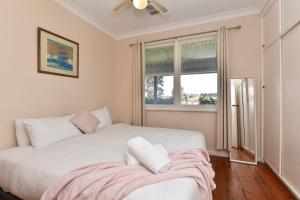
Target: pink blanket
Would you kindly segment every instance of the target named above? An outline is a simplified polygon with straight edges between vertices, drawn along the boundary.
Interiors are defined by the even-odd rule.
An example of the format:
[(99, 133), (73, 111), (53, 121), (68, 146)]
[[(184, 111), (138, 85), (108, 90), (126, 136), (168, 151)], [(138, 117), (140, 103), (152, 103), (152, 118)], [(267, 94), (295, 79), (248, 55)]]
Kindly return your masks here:
[(191, 178), (196, 181), (203, 199), (212, 200), (212, 190), (216, 187), (213, 179), (215, 175), (210, 163), (209, 156), (205, 150), (199, 149), (190, 149), (176, 152), (169, 156), (172, 161), (170, 169), (165, 173), (156, 175), (152, 173), (146, 168), (140, 165), (134, 166), (126, 166), (123, 162), (105, 163), (98, 164), (78, 169), (70, 172), (61, 178), (59, 182), (50, 187), (43, 195), (41, 199), (44, 200), (71, 200), (75, 199), (104, 200), (120, 200), (133, 191), (141, 187), (163, 181), (179, 178)]

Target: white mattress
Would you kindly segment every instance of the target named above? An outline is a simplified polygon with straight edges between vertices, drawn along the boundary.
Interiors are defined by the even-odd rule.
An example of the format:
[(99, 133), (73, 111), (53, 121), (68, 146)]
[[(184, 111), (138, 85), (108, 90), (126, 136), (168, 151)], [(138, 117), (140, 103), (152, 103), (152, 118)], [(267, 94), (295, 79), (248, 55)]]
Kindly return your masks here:
[[(61, 176), (70, 171), (80, 167), (101, 162), (122, 161), (128, 139), (137, 136), (142, 136), (154, 144), (162, 144), (170, 153), (177, 150), (187, 148), (206, 148), (204, 136), (198, 132), (180, 130), (152, 128), (136, 127), (125, 124), (116, 124), (104, 129), (99, 130), (96, 134), (84, 135), (73, 138), (60, 142), (49, 147), (33, 151), (32, 147), (28, 147), (22, 148), (18, 147), (0, 151), (0, 170), (1, 174), (0, 181), (0, 186), (6, 191), (26, 200), (34, 200), (39, 199), (43, 193), (49, 186), (57, 181)], [(175, 200), (200, 200), (199, 193), (196, 183), (191, 179), (187, 178), (185, 179), (176, 179), (147, 186), (138, 189), (130, 193), (124, 200), (166, 200), (170, 199)]]

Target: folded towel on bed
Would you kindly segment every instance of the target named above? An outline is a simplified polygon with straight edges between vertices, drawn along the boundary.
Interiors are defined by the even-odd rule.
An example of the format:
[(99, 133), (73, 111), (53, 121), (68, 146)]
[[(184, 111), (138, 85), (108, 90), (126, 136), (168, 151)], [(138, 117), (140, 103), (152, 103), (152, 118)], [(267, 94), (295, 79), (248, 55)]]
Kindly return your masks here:
[(154, 173), (157, 174), (162, 173), (168, 170), (168, 167), (171, 161), (168, 157), (159, 151), (158, 151), (156, 147), (142, 137), (131, 138), (127, 143), (127, 144), (129, 151), (139, 162), (145, 166)]
[(73, 200), (87, 199), (92, 200), (120, 200), (127, 196), (131, 192), (141, 187), (177, 178), (190, 178), (194, 179), (198, 186), (201, 197), (199, 200), (212, 200), (212, 190), (216, 187), (213, 179), (215, 174), (209, 161), (209, 155), (205, 150), (199, 149), (189, 149), (176, 152), (170, 155), (172, 162), (171, 167), (168, 172), (156, 175), (152, 173), (143, 166), (139, 165), (132, 166), (128, 166), (123, 162), (102, 163), (81, 168), (68, 173), (64, 176), (55, 184), (49, 187), (40, 200), (74, 199)]
[[(140, 163), (136, 157), (129, 152), (126, 152), (124, 156), (124, 160), (126, 164), (130, 166), (132, 165), (136, 165), (140, 164)], [(158, 145), (154, 145), (157, 151), (158, 151), (164, 155), (164, 156), (168, 156), (168, 152), (167, 151), (161, 144), (156, 144)]]

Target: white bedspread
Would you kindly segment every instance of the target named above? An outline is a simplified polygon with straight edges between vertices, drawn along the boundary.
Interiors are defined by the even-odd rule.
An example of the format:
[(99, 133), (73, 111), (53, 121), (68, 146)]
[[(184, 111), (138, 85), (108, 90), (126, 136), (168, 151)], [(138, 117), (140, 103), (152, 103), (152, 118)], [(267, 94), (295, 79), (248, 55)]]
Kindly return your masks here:
[[(18, 147), (0, 151), (0, 170), (1, 174), (0, 181), (0, 186), (6, 191), (26, 200), (37, 200), (49, 186), (57, 181), (61, 176), (70, 171), (80, 167), (101, 162), (122, 161), (128, 139), (138, 136), (142, 136), (154, 144), (162, 144), (170, 153), (177, 150), (187, 148), (206, 148), (204, 136), (198, 132), (180, 130), (136, 127), (125, 124), (116, 124), (104, 129), (100, 130), (95, 134), (79, 136), (71, 139), (66, 140), (46, 148), (34, 150), (30, 147), (22, 148)], [(124, 200), (199, 200), (199, 192), (196, 183), (191, 179), (188, 178), (184, 179), (176, 179), (155, 184), (143, 187), (129, 194)]]

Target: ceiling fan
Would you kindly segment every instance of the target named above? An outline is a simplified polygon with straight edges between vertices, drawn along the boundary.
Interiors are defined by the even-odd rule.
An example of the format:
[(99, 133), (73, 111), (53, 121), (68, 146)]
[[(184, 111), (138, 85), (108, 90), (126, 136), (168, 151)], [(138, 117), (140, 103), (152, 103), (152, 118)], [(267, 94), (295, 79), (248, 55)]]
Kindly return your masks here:
[(146, 8), (150, 5), (160, 12), (160, 13), (165, 14), (168, 12), (168, 9), (159, 2), (159, 0), (123, 0), (113, 8), (113, 11), (117, 11), (121, 9), (124, 6), (130, 3), (132, 3), (134, 7), (141, 10)]

